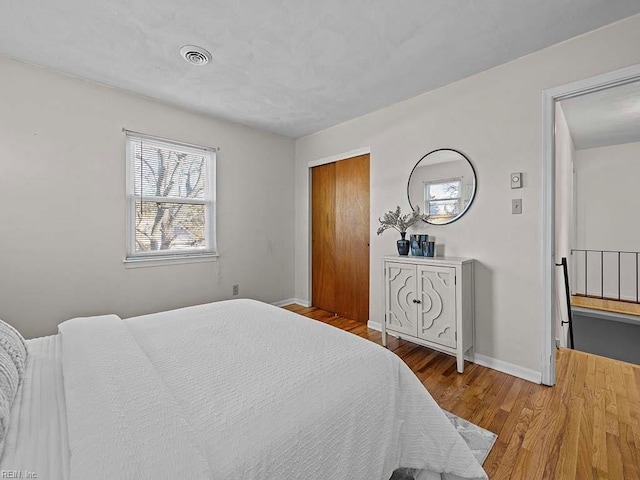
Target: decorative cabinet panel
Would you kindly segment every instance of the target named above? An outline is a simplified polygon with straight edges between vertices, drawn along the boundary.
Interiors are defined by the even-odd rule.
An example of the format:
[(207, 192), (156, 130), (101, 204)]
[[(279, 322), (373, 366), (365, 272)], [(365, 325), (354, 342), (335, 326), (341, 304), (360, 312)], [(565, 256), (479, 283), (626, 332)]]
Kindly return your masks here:
[(419, 288), (418, 293), (418, 326), (417, 337), (453, 348), (456, 346), (456, 310), (455, 306), (456, 286), (455, 269), (450, 267), (417, 266), (417, 276)]
[(473, 284), (473, 260), (457, 258), (437, 257), (410, 257), (388, 256), (383, 258), (383, 269), (385, 300), (385, 320), (382, 327), (383, 343), (386, 347), (386, 333), (456, 356), (458, 371), (463, 372), (465, 354), (472, 356), (474, 331)]
[(395, 331), (415, 335), (417, 334), (416, 303), (412, 301), (416, 298), (416, 280), (414, 266), (404, 264), (388, 263), (387, 268), (389, 305), (387, 323)]

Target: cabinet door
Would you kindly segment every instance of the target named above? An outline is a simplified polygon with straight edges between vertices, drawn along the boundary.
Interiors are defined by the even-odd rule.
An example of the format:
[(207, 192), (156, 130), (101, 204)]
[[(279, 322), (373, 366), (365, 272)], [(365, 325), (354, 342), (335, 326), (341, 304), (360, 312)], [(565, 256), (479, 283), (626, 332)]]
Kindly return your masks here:
[(417, 266), (418, 286), (418, 297), (420, 301), (418, 305), (418, 337), (426, 340), (453, 348), (456, 344), (456, 300), (455, 268), (428, 266)]
[(417, 313), (416, 292), (416, 287), (415, 266), (398, 263), (385, 262), (386, 288), (386, 324), (388, 329), (401, 333), (405, 333), (413, 336), (417, 336), (417, 328), (416, 317)]

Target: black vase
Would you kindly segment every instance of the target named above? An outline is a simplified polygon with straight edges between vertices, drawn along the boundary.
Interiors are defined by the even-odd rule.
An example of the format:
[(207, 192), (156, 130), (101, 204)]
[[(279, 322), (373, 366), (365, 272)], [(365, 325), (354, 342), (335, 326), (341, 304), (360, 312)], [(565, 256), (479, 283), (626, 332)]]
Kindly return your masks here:
[(404, 256), (408, 255), (410, 247), (410, 243), (409, 241), (405, 239), (406, 232), (400, 232), (402, 238), (399, 240), (397, 240), (397, 244), (398, 254)]

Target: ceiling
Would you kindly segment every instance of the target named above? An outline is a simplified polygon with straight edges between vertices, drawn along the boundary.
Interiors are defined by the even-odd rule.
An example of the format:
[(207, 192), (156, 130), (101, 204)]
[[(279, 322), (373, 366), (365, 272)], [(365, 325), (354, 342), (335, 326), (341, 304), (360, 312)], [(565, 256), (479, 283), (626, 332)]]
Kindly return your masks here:
[(576, 150), (635, 142), (640, 142), (640, 80), (631, 83), (560, 101)]
[[(639, 0), (494, 0), (472, 1), (432, 0), (182, 0), (103, 0), (97, 3), (85, 0), (0, 0), (0, 53), (193, 110), (295, 138), (302, 136), (420, 94), (639, 12)], [(178, 54), (184, 44), (200, 45), (213, 53), (213, 62), (206, 66), (189, 66)]]

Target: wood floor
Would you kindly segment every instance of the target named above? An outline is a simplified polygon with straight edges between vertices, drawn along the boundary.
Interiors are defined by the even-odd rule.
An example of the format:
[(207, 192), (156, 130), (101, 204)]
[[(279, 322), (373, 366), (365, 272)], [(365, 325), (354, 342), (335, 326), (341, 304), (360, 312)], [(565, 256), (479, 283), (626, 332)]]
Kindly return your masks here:
[[(442, 408), (498, 434), (498, 438), (483, 467), (491, 479), (522, 479), (526, 480), (579, 479), (640, 480), (640, 367), (590, 354), (565, 349), (557, 350), (557, 385), (552, 388), (536, 384), (473, 364), (466, 364), (464, 375), (456, 372), (455, 358), (408, 342), (389, 337), (388, 347), (403, 359), (415, 373)], [(307, 308), (292, 304), (287, 309), (348, 331), (377, 343), (382, 342), (380, 333), (367, 328), (365, 324), (343, 318), (313, 307)]]
[(640, 304), (609, 299), (604, 299), (592, 297), (578, 296), (575, 295), (571, 297), (571, 306), (587, 308), (623, 314), (640, 316)]

